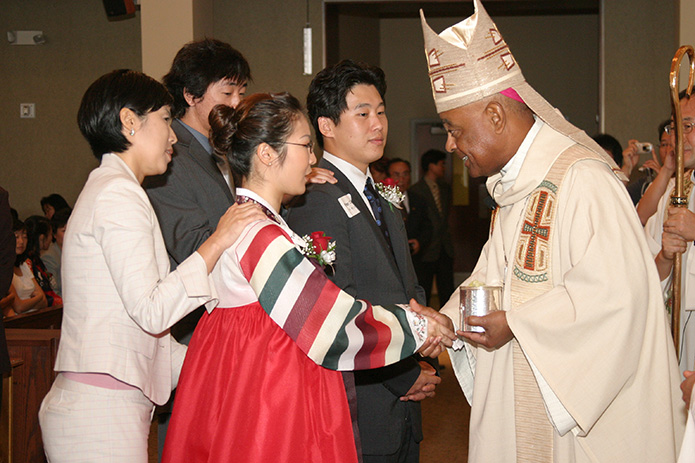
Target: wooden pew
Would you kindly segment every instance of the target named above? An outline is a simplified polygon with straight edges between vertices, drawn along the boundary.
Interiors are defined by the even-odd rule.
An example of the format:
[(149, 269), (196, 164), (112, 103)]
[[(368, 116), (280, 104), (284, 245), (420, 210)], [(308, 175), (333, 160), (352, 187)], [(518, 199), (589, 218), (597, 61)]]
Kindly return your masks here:
[(10, 358), (23, 360), (23, 364), (14, 369), (12, 375), (13, 414), (12, 419), (12, 454), (14, 462), (41, 463), (46, 461), (43, 449), (38, 418), (38, 413), (41, 402), (49, 390), (55, 378), (53, 368), (57, 354), (60, 330), (48, 329), (20, 329), (10, 328), (5, 330)]
[(19, 314), (4, 318), (3, 321), (5, 328), (34, 329), (60, 329), (62, 318), (63, 308), (62, 304), (57, 306), (49, 307), (32, 312)]

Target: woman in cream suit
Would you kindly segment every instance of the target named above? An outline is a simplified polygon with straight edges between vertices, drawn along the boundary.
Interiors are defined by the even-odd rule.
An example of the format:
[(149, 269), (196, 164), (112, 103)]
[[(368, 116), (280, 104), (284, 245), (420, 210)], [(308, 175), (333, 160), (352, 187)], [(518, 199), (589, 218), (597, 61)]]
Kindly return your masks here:
[(45, 451), (50, 462), (147, 462), (147, 440), (154, 404), (164, 404), (177, 383), (186, 348), (176, 343), (168, 332), (170, 326), (200, 305), (217, 303), (214, 287), (208, 276), (223, 250), (233, 243), (246, 224), (263, 216), (258, 208), (250, 205), (233, 206), (220, 220), (216, 232), (173, 272), (169, 273), (169, 262), (157, 219), (141, 183), (146, 176), (165, 173), (176, 138), (170, 126), (171, 97), (160, 83), (139, 72), (119, 69), (101, 77), (91, 85), (83, 97), (78, 114), (79, 127), (101, 164), (91, 174), (76, 203), (65, 233), (62, 262), (64, 309), (61, 337), (55, 369), (59, 374), (41, 406), (40, 420)]

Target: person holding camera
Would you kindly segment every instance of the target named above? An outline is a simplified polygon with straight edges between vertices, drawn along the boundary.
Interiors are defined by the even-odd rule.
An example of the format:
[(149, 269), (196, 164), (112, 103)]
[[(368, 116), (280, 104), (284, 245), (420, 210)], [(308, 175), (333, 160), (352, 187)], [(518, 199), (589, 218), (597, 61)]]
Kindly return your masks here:
[(650, 183), (644, 185), (642, 189), (643, 193), (637, 205), (637, 210), (641, 223), (645, 225), (650, 217), (655, 213), (662, 198), (675, 171), (675, 155), (673, 143), (670, 133), (670, 119), (660, 124), (658, 132), (660, 138), (659, 151), (660, 163), (653, 151), (653, 159), (645, 161), (642, 167), (656, 173), (656, 175)]

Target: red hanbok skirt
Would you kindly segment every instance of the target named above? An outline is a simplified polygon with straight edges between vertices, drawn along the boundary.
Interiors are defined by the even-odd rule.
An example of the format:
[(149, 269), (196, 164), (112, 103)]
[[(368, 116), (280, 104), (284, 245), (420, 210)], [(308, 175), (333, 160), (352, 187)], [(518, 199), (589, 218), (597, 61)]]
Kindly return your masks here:
[(247, 306), (229, 309), (219, 308), (203, 315), (192, 337), (179, 381), (173, 412), (168, 429), (162, 462), (166, 463), (283, 462), (356, 462), (357, 458), (350, 414), (341, 372), (326, 369), (313, 363), (271, 319), (257, 302)]

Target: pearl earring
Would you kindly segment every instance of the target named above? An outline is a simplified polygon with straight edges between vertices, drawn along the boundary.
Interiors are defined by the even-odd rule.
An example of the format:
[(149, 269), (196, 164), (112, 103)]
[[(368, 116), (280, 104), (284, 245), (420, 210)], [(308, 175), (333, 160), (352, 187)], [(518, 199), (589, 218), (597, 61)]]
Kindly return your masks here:
[(136, 131), (132, 128), (131, 127), (130, 136), (134, 136), (135, 132)]

